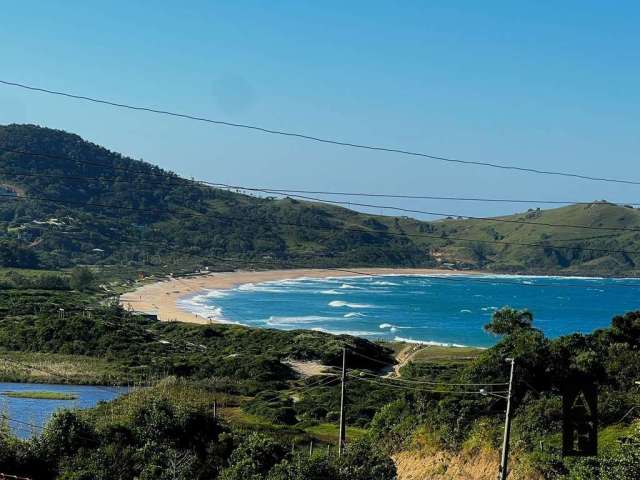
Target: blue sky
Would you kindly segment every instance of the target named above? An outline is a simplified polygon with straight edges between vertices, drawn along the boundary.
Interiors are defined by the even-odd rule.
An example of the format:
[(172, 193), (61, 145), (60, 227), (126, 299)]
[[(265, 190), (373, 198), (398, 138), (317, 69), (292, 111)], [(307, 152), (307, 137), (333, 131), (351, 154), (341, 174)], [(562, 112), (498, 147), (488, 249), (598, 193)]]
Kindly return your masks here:
[[(636, 2), (563, 1), (497, 2), (373, 1), (327, 2), (210, 2), (84, 1), (14, 1), (4, 5), (0, 37), (0, 78), (119, 101), (356, 142), (403, 148), (442, 156), (640, 180), (640, 29), (640, 5)], [(0, 91), (0, 123), (32, 123), (67, 130), (135, 158), (141, 158), (184, 175), (212, 181), (259, 186), (455, 196), (480, 196), (577, 200), (608, 199), (639, 203), (638, 188), (442, 164), (431, 160), (347, 149), (78, 102), (1, 86)], [(433, 201), (385, 201), (388, 205), (472, 215), (489, 215), (522, 210), (522, 206)]]

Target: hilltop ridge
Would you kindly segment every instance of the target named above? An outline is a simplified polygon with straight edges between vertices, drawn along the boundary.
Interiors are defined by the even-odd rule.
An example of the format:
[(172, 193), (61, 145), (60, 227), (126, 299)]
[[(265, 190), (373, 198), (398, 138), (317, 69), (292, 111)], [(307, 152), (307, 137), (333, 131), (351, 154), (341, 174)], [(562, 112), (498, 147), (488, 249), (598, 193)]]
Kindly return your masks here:
[[(640, 251), (640, 210), (603, 202), (527, 212), (484, 220), (448, 219), (428, 222), (402, 217), (372, 215), (330, 205), (291, 199), (267, 199), (199, 185), (144, 161), (131, 159), (82, 139), (79, 135), (32, 125), (0, 125), (0, 184), (22, 199), (6, 198), (0, 204), (0, 261), (3, 266), (60, 268), (78, 264), (123, 265), (139, 268), (161, 267), (194, 270), (206, 266), (225, 268), (241, 266), (259, 268), (388, 266), (480, 268), (488, 271), (520, 273), (560, 273), (606, 275), (638, 275), (640, 255), (626, 252)], [(596, 229), (571, 228), (579, 224)], [(220, 258), (239, 259), (235, 264)], [(539, 224), (562, 224), (557, 227)]]

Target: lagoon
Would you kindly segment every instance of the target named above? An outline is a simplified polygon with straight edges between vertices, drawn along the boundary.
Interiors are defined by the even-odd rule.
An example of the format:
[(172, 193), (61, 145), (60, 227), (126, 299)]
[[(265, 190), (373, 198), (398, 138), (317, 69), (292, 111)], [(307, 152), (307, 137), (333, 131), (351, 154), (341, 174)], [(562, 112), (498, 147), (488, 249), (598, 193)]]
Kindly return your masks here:
[[(60, 409), (91, 408), (101, 401), (110, 401), (127, 392), (127, 387), (89, 386), (46, 384), (10, 383), (0, 383), (0, 412), (8, 417), (9, 426), (13, 434), (23, 439), (39, 434), (42, 428), (55, 412)], [(31, 392), (43, 392), (43, 391), (69, 395), (75, 398), (71, 400), (42, 399), (30, 398), (17, 398), (1, 394), (7, 392), (17, 392), (22, 395)]]

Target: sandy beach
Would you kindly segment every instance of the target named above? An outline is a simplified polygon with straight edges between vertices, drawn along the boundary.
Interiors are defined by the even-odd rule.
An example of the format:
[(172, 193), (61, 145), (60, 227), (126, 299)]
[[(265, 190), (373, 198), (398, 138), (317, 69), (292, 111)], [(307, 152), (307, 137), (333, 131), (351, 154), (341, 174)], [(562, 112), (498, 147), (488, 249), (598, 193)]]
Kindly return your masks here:
[[(210, 319), (194, 314), (179, 307), (178, 303), (180, 299), (203, 293), (209, 290), (230, 289), (242, 284), (289, 279), (296, 279), (304, 277), (319, 278), (353, 276), (345, 272), (317, 269), (298, 269), (294, 270), (242, 271), (215, 273), (191, 277), (175, 278), (150, 284), (144, 285), (131, 292), (124, 294), (120, 297), (120, 303), (125, 308), (140, 312), (157, 315), (160, 321), (176, 321), (205, 324), (212, 323)], [(480, 272), (433, 269), (357, 268), (358, 272), (374, 275), (407, 275), (418, 274), (428, 275), (475, 274)]]

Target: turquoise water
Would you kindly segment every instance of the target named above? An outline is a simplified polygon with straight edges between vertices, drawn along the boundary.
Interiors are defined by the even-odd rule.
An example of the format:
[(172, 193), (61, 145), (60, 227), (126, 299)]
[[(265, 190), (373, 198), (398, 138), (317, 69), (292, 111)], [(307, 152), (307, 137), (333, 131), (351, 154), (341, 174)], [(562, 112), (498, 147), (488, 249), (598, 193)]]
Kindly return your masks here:
[(386, 276), (287, 280), (242, 285), (230, 290), (213, 290), (181, 301), (181, 306), (199, 315), (256, 327), (286, 329), (311, 329), (338, 334), (349, 334), (373, 339), (400, 340), (487, 347), (495, 343), (497, 339), (481, 329), (496, 309), (506, 305), (519, 308), (528, 308), (534, 313), (536, 326), (552, 337), (575, 332), (590, 332), (597, 328), (608, 326), (613, 315), (640, 308), (640, 279), (611, 279), (560, 277), (502, 276)]
[[(8, 422), (12, 432), (18, 437), (23, 439), (38, 434), (54, 412), (61, 409), (91, 408), (101, 401), (109, 401), (127, 392), (127, 387), (106, 387), (67, 385), (10, 383), (0, 383), (0, 412), (9, 418)], [(48, 391), (70, 393), (77, 395), (77, 400), (47, 400), (16, 398), (7, 397), (1, 394), (10, 391), (14, 392), (33, 391)]]

